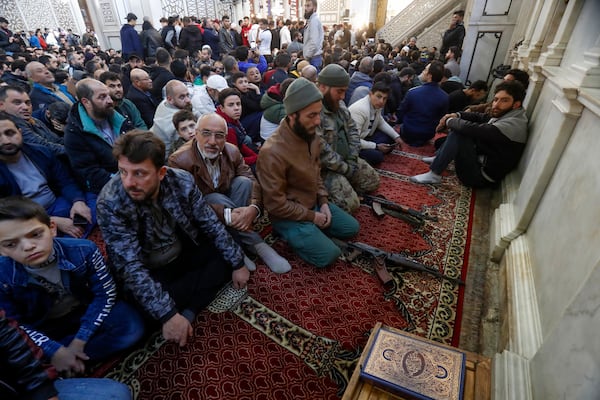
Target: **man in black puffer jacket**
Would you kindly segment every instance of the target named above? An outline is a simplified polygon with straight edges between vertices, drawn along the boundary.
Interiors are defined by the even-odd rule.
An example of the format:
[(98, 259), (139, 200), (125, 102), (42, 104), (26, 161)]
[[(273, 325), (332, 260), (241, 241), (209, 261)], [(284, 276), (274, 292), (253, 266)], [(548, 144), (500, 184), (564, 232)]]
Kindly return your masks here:
[(66, 152), (79, 184), (87, 191), (98, 194), (107, 181), (117, 172), (117, 163), (112, 154), (113, 143), (119, 136), (134, 128), (130, 121), (114, 110), (114, 105), (106, 85), (94, 79), (87, 78), (77, 83), (77, 97), (81, 100), (73, 106), (68, 117), (64, 138)]
[(189, 54), (195, 56), (197, 52), (201, 50), (203, 45), (203, 37), (202, 33), (197, 25), (191, 23), (191, 19), (188, 17), (184, 17), (183, 22), (184, 26), (181, 32), (179, 40), (179, 48), (187, 50)]

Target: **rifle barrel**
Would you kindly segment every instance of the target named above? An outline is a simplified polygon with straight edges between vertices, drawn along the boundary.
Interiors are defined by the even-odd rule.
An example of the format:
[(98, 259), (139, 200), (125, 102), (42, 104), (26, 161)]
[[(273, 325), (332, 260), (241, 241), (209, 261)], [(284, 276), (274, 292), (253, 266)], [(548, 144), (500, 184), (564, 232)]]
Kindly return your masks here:
[(375, 257), (385, 255), (386, 264), (389, 264), (406, 268), (411, 270), (428, 273), (439, 278), (444, 279), (457, 285), (465, 285), (465, 282), (458, 278), (454, 278), (447, 276), (436, 269), (409, 259), (397, 253), (390, 253), (362, 242), (345, 242), (336, 238), (331, 238), (334, 243), (343, 250), (346, 251), (349, 249), (357, 250)]

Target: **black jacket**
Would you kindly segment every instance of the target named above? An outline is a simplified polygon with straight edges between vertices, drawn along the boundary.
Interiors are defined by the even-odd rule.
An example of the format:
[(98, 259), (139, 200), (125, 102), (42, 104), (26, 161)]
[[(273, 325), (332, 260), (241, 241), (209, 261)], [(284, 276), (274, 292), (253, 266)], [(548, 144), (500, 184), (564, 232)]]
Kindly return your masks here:
[[(98, 193), (110, 178), (118, 169), (117, 163), (112, 154), (112, 144), (106, 141), (80, 103), (76, 103), (71, 109), (67, 122), (64, 138), (67, 155), (80, 186), (93, 193)], [(133, 123), (115, 111), (110, 121), (116, 136), (123, 134), (134, 128)]]
[(201, 50), (204, 42), (203, 40), (203, 36), (198, 26), (194, 25), (188, 25), (183, 28), (180, 34), (179, 43), (179, 47), (183, 49), (187, 50), (192, 58), (197, 52)]
[(157, 66), (153, 66), (149, 72), (149, 74), (152, 80), (152, 88), (151, 92), (158, 105), (163, 99), (162, 90), (165, 85), (171, 80), (176, 79), (173, 73), (167, 69), (163, 67)]
[(126, 98), (133, 102), (139, 111), (147, 127), (151, 127), (153, 124), (154, 115), (158, 104), (152, 95), (148, 95), (143, 92), (132, 85), (126, 94)]
[(440, 56), (444, 57), (448, 50), (451, 46), (455, 46), (462, 50), (462, 47), (465, 35), (465, 26), (461, 23), (455, 26), (454, 28), (446, 30), (443, 37), (442, 45), (440, 51)]
[(144, 53), (144, 57), (154, 57), (158, 48), (163, 46), (163, 40), (160, 33), (154, 28), (150, 27), (149, 29), (144, 29), (140, 34), (140, 38), (142, 45)]
[(177, 45), (177, 35), (175, 29), (173, 25), (168, 25), (163, 27), (161, 31), (161, 37), (166, 49), (172, 52)]
[(9, 71), (5, 71), (0, 78), (0, 80), (8, 85), (16, 86), (21, 88), (29, 93), (32, 87), (27, 78), (17, 75), (16, 75)]

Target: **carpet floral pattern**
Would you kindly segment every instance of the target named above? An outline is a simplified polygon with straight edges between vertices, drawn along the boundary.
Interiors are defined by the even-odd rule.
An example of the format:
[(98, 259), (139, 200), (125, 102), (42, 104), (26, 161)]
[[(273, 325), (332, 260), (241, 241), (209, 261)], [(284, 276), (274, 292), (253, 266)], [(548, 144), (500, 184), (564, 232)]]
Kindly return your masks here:
[[(428, 274), (389, 267), (394, 281), (384, 287), (374, 273), (370, 259), (360, 257), (351, 263), (341, 259), (326, 269), (317, 269), (305, 263), (292, 253), (287, 244), (277, 239), (271, 231), (267, 220), (263, 219), (258, 227), (269, 243), (293, 265), (292, 272), (281, 275), (272, 274), (259, 260), (246, 290), (239, 291), (227, 286), (208, 309), (199, 315), (194, 326), (194, 336), (184, 348), (164, 342), (158, 333), (153, 334), (142, 347), (114, 365), (105, 375), (129, 384), (137, 399), (337, 399), (341, 397), (373, 326), (379, 322), (447, 344), (457, 344), (463, 287)], [(408, 176), (428, 170), (419, 157), (434, 153), (431, 147), (393, 152), (380, 167), (381, 183), (378, 193), (389, 199), (436, 217), (438, 221), (416, 228), (401, 220), (388, 216), (378, 219), (366, 205), (355, 215), (362, 227), (355, 240), (402, 255), (438, 269), (447, 276), (465, 279), (473, 199), (472, 191), (460, 185), (452, 170), (439, 186), (417, 185), (408, 182)]]

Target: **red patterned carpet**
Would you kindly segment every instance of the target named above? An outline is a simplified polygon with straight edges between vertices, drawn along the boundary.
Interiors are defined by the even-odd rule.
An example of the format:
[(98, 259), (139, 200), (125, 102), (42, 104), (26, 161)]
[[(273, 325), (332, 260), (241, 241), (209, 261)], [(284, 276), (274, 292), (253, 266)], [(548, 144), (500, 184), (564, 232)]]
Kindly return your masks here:
[[(294, 270), (287, 274), (275, 275), (261, 264), (251, 278), (247, 292), (226, 288), (209, 308), (198, 316), (192, 341), (184, 348), (164, 343), (158, 334), (154, 334), (144, 346), (114, 366), (106, 375), (129, 384), (137, 399), (338, 399), (342, 394), (371, 329), (378, 321), (443, 343), (457, 345), (463, 289), (427, 274), (390, 268), (394, 281), (384, 288), (375, 275), (369, 261), (363, 258), (350, 263), (340, 260), (327, 269), (319, 270), (303, 262), (290, 252), (286, 244), (268, 234), (267, 238), (279, 252), (290, 260)], [(356, 240), (390, 251), (396, 252), (427, 265), (439, 267), (440, 272), (452, 277), (465, 277), (474, 199), (471, 191), (459, 184), (452, 171), (439, 186), (420, 186), (408, 182), (408, 176), (426, 171), (427, 167), (420, 159), (420, 155), (432, 155), (433, 147), (411, 148), (389, 155), (381, 168), (382, 182), (378, 192), (389, 199), (437, 217), (439, 222), (428, 222), (420, 229), (390, 216), (378, 220), (367, 206), (362, 206), (356, 216), (361, 224), (361, 230)]]

